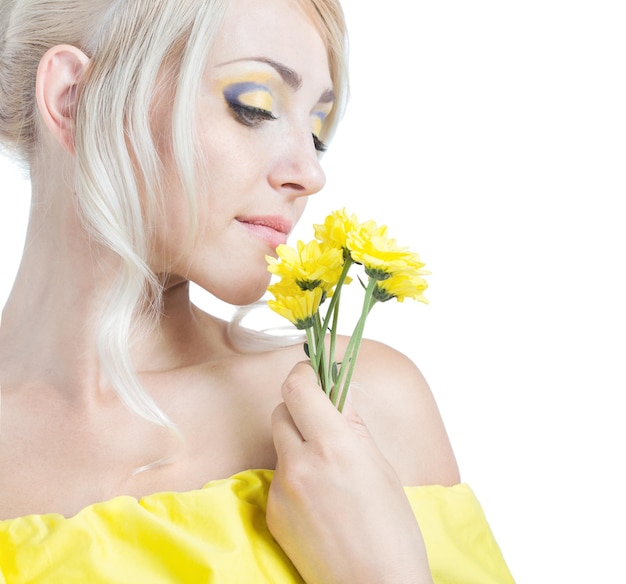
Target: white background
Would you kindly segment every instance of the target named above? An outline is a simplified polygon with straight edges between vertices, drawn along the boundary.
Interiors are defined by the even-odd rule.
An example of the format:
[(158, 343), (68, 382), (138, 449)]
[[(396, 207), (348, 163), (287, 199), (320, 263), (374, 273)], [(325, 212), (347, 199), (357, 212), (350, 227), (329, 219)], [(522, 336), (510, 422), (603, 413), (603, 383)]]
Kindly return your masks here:
[[(325, 159), (328, 181), (325, 191), (313, 198), (296, 237), (311, 239), (311, 223), (320, 222), (329, 211), (344, 206), (364, 220), (371, 218), (388, 225), (392, 236), (420, 253), (431, 272), (428, 306), (412, 302), (377, 306), (365, 334), (396, 346), (416, 361), (433, 387), (464, 476), (477, 494), (518, 584), (569, 582), (626, 582), (622, 563), (626, 517), (624, 486), (626, 309), (624, 206), (626, 190), (626, 23), (619, 1), (575, 0), (388, 2), (345, 0), (352, 50), (352, 98), (346, 117)], [(27, 185), (5, 160), (0, 159), (0, 302), (4, 302), (19, 257), (28, 203)]]

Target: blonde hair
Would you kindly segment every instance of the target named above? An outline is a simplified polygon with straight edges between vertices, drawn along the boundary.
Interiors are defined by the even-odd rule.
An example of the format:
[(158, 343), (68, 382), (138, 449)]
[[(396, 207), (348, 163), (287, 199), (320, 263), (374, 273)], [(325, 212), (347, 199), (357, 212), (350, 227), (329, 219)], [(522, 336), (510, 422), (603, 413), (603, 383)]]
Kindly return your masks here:
[[(147, 264), (151, 241), (151, 227), (159, 224), (165, 198), (160, 186), (160, 164), (150, 125), (148, 104), (152, 103), (163, 68), (177, 63), (173, 76), (175, 87), (172, 121), (172, 150), (188, 202), (192, 222), (196, 216), (196, 150), (193, 121), (196, 98), (213, 42), (228, 6), (227, 0), (0, 0), (0, 146), (27, 166), (37, 152), (39, 142), (35, 87), (36, 73), (40, 59), (51, 46), (68, 43), (80, 48), (92, 59), (78, 90), (75, 145), (76, 153), (75, 190), (84, 225), (94, 238), (120, 256), (119, 278), (113, 285), (98, 328), (98, 349), (103, 369), (121, 400), (137, 414), (157, 424), (172, 428), (171, 422), (140, 385), (130, 359), (130, 345), (146, 314), (157, 320), (162, 292), (160, 283)], [(347, 46), (345, 24), (338, 0), (293, 0), (304, 7), (320, 31), (328, 47), (329, 64), (338, 102), (322, 139), (330, 139), (342, 112), (347, 96)], [(140, 202), (139, 187), (146, 198)]]

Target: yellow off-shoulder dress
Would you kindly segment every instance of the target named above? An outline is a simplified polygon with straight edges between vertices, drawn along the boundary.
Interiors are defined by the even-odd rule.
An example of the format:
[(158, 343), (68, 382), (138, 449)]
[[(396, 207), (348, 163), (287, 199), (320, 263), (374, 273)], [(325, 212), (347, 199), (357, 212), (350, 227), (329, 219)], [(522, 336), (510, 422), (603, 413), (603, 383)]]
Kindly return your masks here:
[[(147, 496), (139, 500), (126, 495), (88, 506), (69, 519), (56, 514), (26, 516), (0, 522), (0, 584), (66, 584), (79, 583), (170, 584), (174, 583), (287, 584), (303, 582), (299, 574), (268, 531), (265, 520), (267, 495), (273, 472), (268, 470), (248, 470), (226, 479), (211, 482), (201, 489), (182, 493), (168, 492)], [(436, 584), (507, 584), (514, 583), (479, 503), (468, 485), (461, 484), (451, 487), (431, 486), (407, 487), (406, 491), (424, 536), (431, 570)]]

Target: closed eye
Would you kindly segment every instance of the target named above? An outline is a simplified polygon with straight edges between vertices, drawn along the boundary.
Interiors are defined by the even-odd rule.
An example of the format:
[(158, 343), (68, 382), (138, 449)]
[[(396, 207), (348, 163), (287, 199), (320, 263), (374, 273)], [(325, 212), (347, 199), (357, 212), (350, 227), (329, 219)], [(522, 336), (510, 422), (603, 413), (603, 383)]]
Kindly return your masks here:
[(249, 127), (255, 127), (265, 121), (277, 119), (275, 115), (270, 111), (260, 108), (251, 106), (243, 105), (240, 103), (228, 101), (228, 105), (236, 119), (243, 124)]
[(243, 81), (228, 85), (223, 90), (224, 97), (229, 107), (237, 120), (247, 126), (254, 127), (265, 121), (277, 119), (272, 112), (273, 108), (273, 97), (271, 92), (266, 85), (252, 81)]
[(328, 148), (327, 144), (321, 140), (313, 133), (312, 136), (315, 149), (320, 152), (326, 152)]

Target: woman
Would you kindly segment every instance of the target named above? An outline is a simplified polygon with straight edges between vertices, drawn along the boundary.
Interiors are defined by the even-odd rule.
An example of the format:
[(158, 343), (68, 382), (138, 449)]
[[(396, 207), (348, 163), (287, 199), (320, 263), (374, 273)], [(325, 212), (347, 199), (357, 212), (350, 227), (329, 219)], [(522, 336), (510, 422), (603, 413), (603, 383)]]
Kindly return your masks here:
[[(30, 167), (34, 201), (22, 264), (3, 314), (0, 335), (1, 430), (0, 439), (0, 578), (10, 582), (210, 581), (215, 582), (457, 582), (459, 570), (470, 581), (511, 581), (472, 492), (460, 485), (454, 457), (433, 398), (415, 365), (391, 349), (372, 342), (364, 345), (353, 384), (352, 401), (340, 415), (318, 387), (299, 345), (250, 353), (239, 349), (225, 323), (199, 310), (189, 300), (190, 280), (234, 306), (254, 302), (269, 283), (265, 257), (283, 243), (304, 209), (306, 199), (325, 185), (319, 158), (339, 118), (346, 95), (345, 34), (341, 10), (335, 0), (156, 0), (132, 2), (81, 0), (0, 0), (0, 135), (4, 144)], [(458, 553), (424, 541), (425, 522), (438, 539), (448, 518), (433, 509), (450, 506), (449, 496), (472, 508), (472, 535), (454, 534), (474, 544)], [(401, 485), (414, 485), (410, 502)]]

